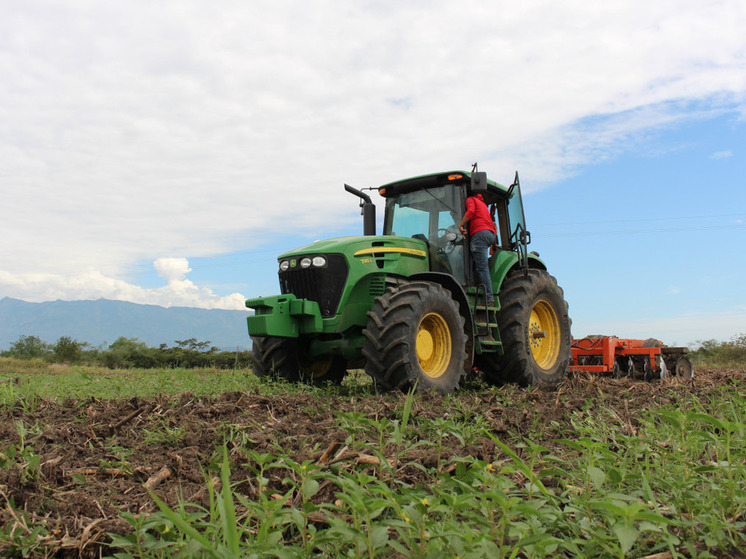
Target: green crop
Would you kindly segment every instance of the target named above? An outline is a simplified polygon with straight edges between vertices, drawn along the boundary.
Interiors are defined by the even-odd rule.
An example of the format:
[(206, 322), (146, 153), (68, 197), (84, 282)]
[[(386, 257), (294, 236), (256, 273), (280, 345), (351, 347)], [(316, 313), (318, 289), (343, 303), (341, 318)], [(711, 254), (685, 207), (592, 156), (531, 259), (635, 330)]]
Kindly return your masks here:
[[(443, 441), (447, 436), (466, 441), (466, 426), (451, 420), (412, 417), (412, 396), (403, 401), (400, 419), (375, 419), (356, 413), (338, 413), (338, 425), (348, 433), (347, 447), (357, 455), (373, 456), (376, 460), (330, 467), (311, 461), (298, 462), (281, 452), (261, 455), (247, 448), (242, 453), (251, 463), (256, 498), (250, 499), (229, 481), (227, 453), (221, 450), (222, 492), (216, 495), (211, 509), (193, 513), (198, 508), (185, 502), (175, 509), (163, 507), (148, 522), (132, 519), (134, 534), (128, 543), (153, 541), (153, 549), (140, 556), (150, 557), (168, 541), (164, 534), (151, 541), (157, 522), (178, 532), (168, 552), (185, 553), (197, 545), (202, 556), (221, 557), (237, 552), (242, 556), (310, 557), (315, 556), (356, 557), (551, 557), (555, 556), (632, 557), (668, 552), (673, 556), (708, 556), (706, 550), (740, 549), (746, 542), (746, 460), (744, 402), (730, 399), (714, 401), (717, 415), (702, 412), (694, 399), (681, 409), (664, 407), (643, 413), (633, 433), (625, 423), (609, 424), (608, 417), (577, 413), (576, 437), (539, 444), (527, 439), (505, 439), (483, 430), (483, 440), (491, 440), (498, 450), (498, 461), (443, 455)], [(283, 472), (284, 493), (271, 498), (267, 492), (269, 470)], [(409, 453), (422, 446), (436, 453), (432, 468), (407, 458)], [(427, 475), (428, 483), (410, 482), (393, 472), (411, 468)], [(113, 542), (122, 549), (122, 539)]]

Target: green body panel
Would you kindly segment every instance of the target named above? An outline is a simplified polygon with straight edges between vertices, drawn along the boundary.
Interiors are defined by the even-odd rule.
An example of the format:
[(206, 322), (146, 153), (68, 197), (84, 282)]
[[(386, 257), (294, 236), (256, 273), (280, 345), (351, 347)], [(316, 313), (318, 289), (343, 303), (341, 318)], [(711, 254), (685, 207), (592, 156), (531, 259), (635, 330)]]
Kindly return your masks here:
[[(386, 277), (405, 278), (429, 271), (429, 262), (424, 242), (404, 237), (378, 236), (374, 237), (347, 237), (320, 241), (283, 254), (279, 257), (279, 261), (295, 258), (297, 262), (301, 257), (317, 254), (343, 254), (350, 270), (337, 314), (329, 318), (323, 318), (317, 302), (298, 298), (291, 294), (254, 298), (246, 301), (246, 306), (255, 310), (255, 315), (247, 318), (249, 333), (253, 336), (297, 337), (349, 333), (344, 339), (333, 338), (325, 341), (317, 341), (312, 347), (312, 354), (339, 353), (351, 358), (362, 348), (363, 340), (361, 333), (367, 322), (367, 312), (372, 308), (375, 297), (384, 293)], [(518, 265), (518, 255), (510, 251), (498, 251), (491, 261), (490, 269), (494, 292), (498, 294), (503, 281), (511, 269)], [(543, 262), (534, 256), (529, 254), (530, 267), (545, 268)], [(496, 301), (499, 309), (499, 296)]]
[[(497, 251), (496, 255), (490, 259), (490, 271), (493, 287), (493, 292), (498, 295), (503, 282), (505, 278), (511, 270), (519, 266), (519, 257), (517, 253), (510, 251)], [(528, 267), (546, 270), (546, 266), (542, 260), (533, 254), (528, 254)]]
[(331, 317), (323, 318), (317, 302), (298, 299), (292, 294), (251, 299), (246, 301), (246, 306), (255, 309), (256, 314), (247, 318), (250, 336), (298, 337), (305, 335), (342, 333), (354, 328), (361, 330), (367, 322), (367, 312), (372, 308), (374, 299), (385, 291), (385, 281), (387, 277), (406, 277), (430, 270), (426, 244), (422, 241), (406, 237), (384, 236), (365, 236), (361, 237), (343, 237), (319, 241), (282, 254), (278, 261), (289, 260), (297, 265), (304, 256), (340, 254), (344, 257), (349, 271), (336, 313)]

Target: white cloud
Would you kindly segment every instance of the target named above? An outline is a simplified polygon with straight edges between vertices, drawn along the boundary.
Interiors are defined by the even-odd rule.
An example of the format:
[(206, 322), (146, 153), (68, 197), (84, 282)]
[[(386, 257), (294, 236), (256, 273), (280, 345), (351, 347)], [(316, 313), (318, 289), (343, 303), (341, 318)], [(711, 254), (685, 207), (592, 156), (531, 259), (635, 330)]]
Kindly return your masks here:
[(189, 270), (187, 259), (163, 258), (154, 263), (161, 277), (168, 280), (168, 285), (154, 288), (144, 288), (121, 280), (106, 276), (96, 271), (89, 271), (68, 275), (44, 273), (38, 274), (12, 274), (0, 270), (0, 297), (8, 296), (34, 302), (39, 302), (59, 299), (66, 300), (92, 300), (101, 298), (168, 307), (175, 306), (240, 310), (245, 309), (245, 297), (237, 292), (226, 296), (220, 296), (207, 288), (201, 288), (184, 277)]
[[(193, 258), (255, 247), (284, 232), (350, 227), (359, 231), (359, 220), (341, 186), (344, 181), (364, 187), (433, 170), (464, 167), (475, 160), (497, 180), (509, 181), (517, 167), (528, 189), (571, 174), (577, 166), (604, 158), (643, 130), (743, 103), (746, 90), (746, 5), (740, 0), (695, 1), (523, 2), (335, 2), (324, 0), (303, 3), (265, 0), (221, 3), (220, 9), (200, 1), (93, 3), (74, 1), (56, 5), (30, 0), (5, 9), (0, 25), (0, 202), (0, 268), (10, 277), (57, 277), (55, 293), (84, 293), (105, 281), (127, 282), (126, 270), (164, 254), (184, 254)], [(188, 298), (187, 270), (162, 261), (158, 272)]]
[(710, 155), (710, 158), (716, 160), (729, 158), (733, 156), (733, 152), (730, 150), (726, 150), (722, 151), (719, 151), (714, 153)]
[(159, 276), (167, 280), (169, 284), (184, 281), (186, 274), (192, 271), (186, 258), (159, 258), (154, 261), (153, 264)]

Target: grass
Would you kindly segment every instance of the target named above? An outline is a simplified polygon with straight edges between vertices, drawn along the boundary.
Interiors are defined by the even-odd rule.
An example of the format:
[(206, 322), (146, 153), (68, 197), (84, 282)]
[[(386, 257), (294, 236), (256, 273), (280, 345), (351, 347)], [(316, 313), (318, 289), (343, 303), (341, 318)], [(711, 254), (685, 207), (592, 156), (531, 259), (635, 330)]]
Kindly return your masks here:
[[(118, 558), (193, 557), (511, 557), (643, 557), (661, 553), (673, 557), (718, 557), (746, 547), (746, 401), (738, 383), (659, 405), (635, 415), (635, 426), (623, 421), (601, 402), (590, 399), (562, 425), (561, 436), (541, 437), (541, 431), (557, 426), (536, 424), (522, 435), (513, 430), (493, 432), (489, 421), (468, 411), (469, 391), (444, 398), (444, 417), (418, 417), (412, 413), (416, 395), (403, 398), (395, 416), (375, 417), (363, 412), (336, 412), (336, 427), (346, 434), (345, 444), (354, 452), (377, 459), (366, 463), (348, 462), (329, 464), (297, 460), (278, 445), (272, 452), (258, 453), (249, 435), (239, 426), (225, 424), (205, 474), (209, 504), (182, 501), (170, 506), (153, 494), (158, 511), (149, 515), (121, 514), (131, 527), (129, 535), (112, 535), (111, 555)], [(33, 409), (38, 399), (143, 397), (188, 392), (197, 395), (216, 395), (239, 389), (270, 395), (303, 390), (315, 396), (323, 407), (329, 395), (350, 395), (364, 402), (371, 389), (352, 374), (342, 387), (315, 388), (260, 381), (250, 371), (174, 370), (111, 371), (79, 367), (50, 370), (46, 365), (25, 374), (3, 359), (0, 363), (0, 405)], [(30, 479), (38, 472), (39, 460), (27, 436), (34, 426), (17, 423), (21, 443), (1, 449), (0, 468), (16, 468)], [(6, 528), (0, 531), (0, 543), (22, 555), (33, 549), (44, 527), (27, 526), (25, 532)], [(457, 441), (461, 448), (492, 442), (498, 451), (493, 460), (479, 460), (472, 454), (453, 455), (447, 441)], [(163, 423), (149, 433), (154, 444), (176, 445), (183, 434), (176, 425)], [(494, 408), (515, 406), (516, 391), (492, 390)], [(413, 449), (423, 449), (435, 457), (430, 467), (408, 456)], [(249, 479), (234, 479), (232, 471), (250, 469)], [(126, 449), (117, 446), (112, 455), (126, 463)], [(407, 471), (418, 471), (418, 476), (400, 475)]]
[[(38, 398), (56, 401), (61, 401), (67, 398), (82, 399), (93, 397), (103, 399), (141, 398), (188, 393), (198, 396), (214, 396), (233, 391), (247, 391), (269, 395), (301, 391), (328, 394), (328, 389), (258, 379), (250, 369), (227, 370), (210, 368), (204, 369), (196, 368), (126, 369), (112, 370), (102, 367), (50, 364), (40, 359), (28, 360), (0, 357), (0, 405), (18, 401), (30, 402)], [(340, 394), (370, 394), (373, 388), (369, 377), (360, 371), (351, 371), (341, 386), (332, 388)]]
[(14, 359), (0, 358), (0, 405), (19, 399), (41, 398), (60, 401), (67, 398), (82, 399), (90, 397), (113, 399), (137, 397), (145, 398), (166, 394), (190, 393), (199, 396), (213, 396), (232, 391), (251, 391), (259, 386), (259, 380), (248, 370), (227, 371), (212, 369), (138, 369), (116, 370), (85, 366), (43, 365), (21, 373)]

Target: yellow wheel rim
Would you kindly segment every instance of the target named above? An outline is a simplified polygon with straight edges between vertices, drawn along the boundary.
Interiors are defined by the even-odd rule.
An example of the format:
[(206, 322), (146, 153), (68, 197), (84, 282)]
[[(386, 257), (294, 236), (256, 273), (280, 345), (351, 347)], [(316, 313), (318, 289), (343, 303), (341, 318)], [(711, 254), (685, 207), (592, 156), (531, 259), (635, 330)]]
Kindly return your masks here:
[(431, 378), (438, 378), (444, 374), (451, 359), (452, 347), (450, 332), (446, 320), (438, 313), (428, 313), (421, 321), (417, 329), (416, 344), (417, 357), (424, 374)]
[(559, 360), (561, 341), (561, 333), (559, 320), (554, 308), (548, 301), (540, 300), (532, 307), (528, 329), (529, 341), (533, 357), (538, 366), (546, 370), (551, 369)]

